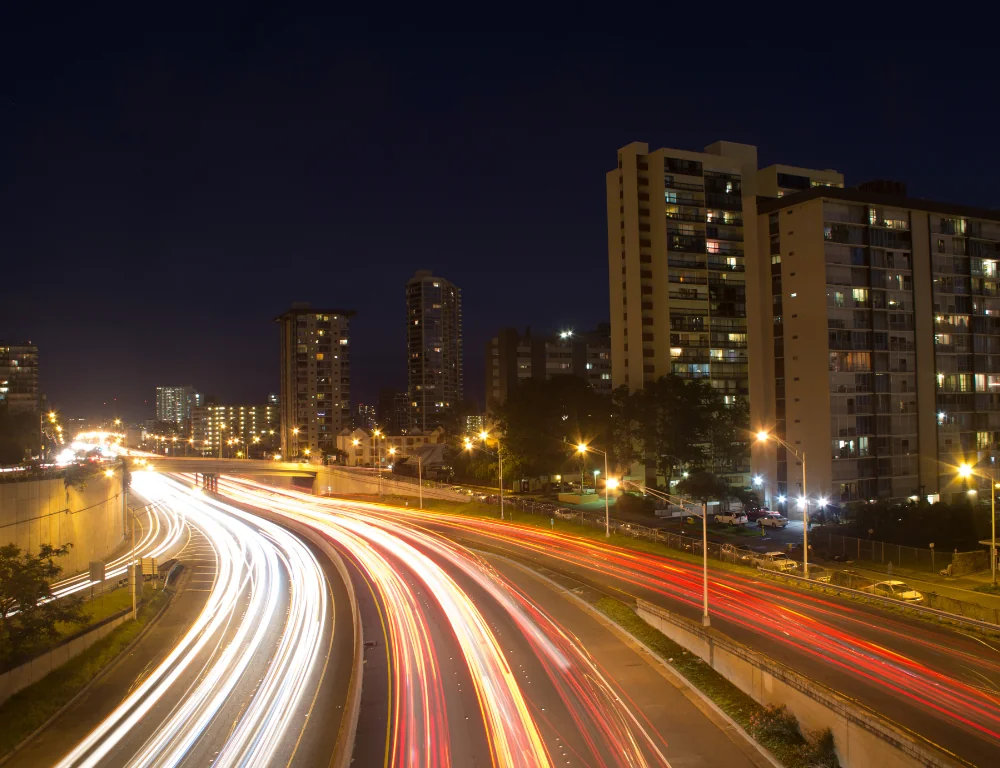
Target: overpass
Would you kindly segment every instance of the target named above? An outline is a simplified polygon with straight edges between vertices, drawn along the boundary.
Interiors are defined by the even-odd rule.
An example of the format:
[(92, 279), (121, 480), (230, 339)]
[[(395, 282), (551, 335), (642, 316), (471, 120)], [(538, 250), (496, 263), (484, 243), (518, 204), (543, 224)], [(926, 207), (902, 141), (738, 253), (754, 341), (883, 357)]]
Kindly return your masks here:
[[(289, 483), (294, 483), (294, 478), (308, 478), (311, 482), (312, 492), (318, 495), (389, 495), (432, 498), (466, 502), (472, 500), (469, 495), (451, 490), (448, 486), (426, 480), (421, 483), (415, 478), (383, 472), (381, 476), (374, 469), (309, 463), (242, 459), (228, 459), (156, 456), (146, 458), (147, 464), (156, 471), (166, 473), (195, 474), (200, 485), (214, 490), (220, 475), (273, 478), (277, 480), (289, 477)], [(133, 462), (133, 471), (142, 469)]]

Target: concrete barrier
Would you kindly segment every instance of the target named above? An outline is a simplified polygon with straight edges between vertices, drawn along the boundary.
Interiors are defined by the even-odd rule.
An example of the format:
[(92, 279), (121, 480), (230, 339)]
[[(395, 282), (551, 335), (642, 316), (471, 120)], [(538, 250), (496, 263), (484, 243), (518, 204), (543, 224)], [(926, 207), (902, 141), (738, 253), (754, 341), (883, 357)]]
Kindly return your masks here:
[(379, 493), (379, 488), (384, 495), (399, 495), (417, 497), (422, 493), (424, 498), (466, 502), (471, 500), (470, 495), (437, 486), (424, 485), (422, 489), (415, 479), (383, 474), (381, 484), (377, 473), (363, 470), (355, 470), (329, 466), (319, 467), (313, 485), (313, 492), (317, 495), (331, 494), (336, 495), (374, 495)]
[(99, 473), (87, 478), (85, 486), (67, 485), (63, 478), (27, 480), (0, 484), (0, 544), (14, 544), (26, 551), (36, 552), (41, 544), (62, 545), (68, 543), (74, 544), (68, 554), (57, 561), (66, 575), (87, 571), (91, 561), (104, 559), (118, 548), (126, 535), (121, 493), (121, 472), (109, 478)]
[(102, 623), (83, 633), (72, 638), (41, 655), (0, 675), (0, 704), (19, 691), (39, 681), (51, 672), (69, 661), (105, 637), (121, 624), (131, 618), (131, 609), (129, 608), (107, 619)]
[(831, 729), (841, 765), (845, 768), (911, 768), (916, 765), (938, 768), (958, 768), (966, 764), (932, 745), (915, 734), (874, 712), (714, 630), (708, 628), (640, 599), (637, 603), (638, 615), (659, 631), (699, 657), (741, 690), (762, 705), (783, 705), (809, 730)]

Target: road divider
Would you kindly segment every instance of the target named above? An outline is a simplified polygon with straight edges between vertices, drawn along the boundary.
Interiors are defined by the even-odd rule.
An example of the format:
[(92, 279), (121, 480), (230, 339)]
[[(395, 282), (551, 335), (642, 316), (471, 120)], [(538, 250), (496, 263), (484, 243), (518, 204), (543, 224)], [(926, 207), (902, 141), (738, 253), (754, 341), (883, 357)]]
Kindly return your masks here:
[(639, 616), (657, 630), (702, 660), (741, 690), (762, 705), (784, 705), (807, 729), (818, 730), (830, 728), (842, 768), (858, 768), (874, 766), (881, 768), (911, 768), (914, 764), (936, 768), (957, 768), (970, 765), (914, 733), (888, 720), (880, 714), (729, 638), (723, 634), (640, 599), (635, 607)]

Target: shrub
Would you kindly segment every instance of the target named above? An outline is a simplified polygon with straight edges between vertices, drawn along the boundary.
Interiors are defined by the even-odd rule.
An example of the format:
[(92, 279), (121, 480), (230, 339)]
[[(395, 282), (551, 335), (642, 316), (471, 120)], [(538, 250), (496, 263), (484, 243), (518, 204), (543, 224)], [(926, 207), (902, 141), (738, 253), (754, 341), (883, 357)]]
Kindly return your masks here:
[(754, 714), (751, 718), (750, 725), (750, 731), (757, 739), (778, 739), (787, 744), (800, 744), (805, 743), (796, 718), (788, 712), (786, 706), (769, 705)]
[(840, 763), (835, 751), (833, 734), (829, 728), (821, 731), (809, 733), (802, 751), (803, 763), (810, 768), (840, 768)]
[(652, 500), (644, 496), (632, 493), (623, 493), (615, 503), (616, 510), (628, 514), (652, 514), (655, 508)]

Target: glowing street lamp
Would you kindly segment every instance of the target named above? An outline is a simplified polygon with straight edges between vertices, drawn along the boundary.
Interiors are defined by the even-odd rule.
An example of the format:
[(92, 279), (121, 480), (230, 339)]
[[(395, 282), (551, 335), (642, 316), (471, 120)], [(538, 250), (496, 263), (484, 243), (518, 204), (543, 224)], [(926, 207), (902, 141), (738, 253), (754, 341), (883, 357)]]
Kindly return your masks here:
[[(997, 563), (996, 540), (996, 516), (995, 501), (997, 490), (1000, 486), (996, 479), (995, 474), (986, 475), (974, 471), (973, 467), (967, 463), (962, 463), (958, 469), (958, 475), (963, 478), (967, 479), (974, 476), (989, 480), (991, 488), (990, 496), (991, 504), (991, 541), (990, 554), (992, 581), (993, 586), (996, 587), (997, 581), (997, 571), (996, 567)], [(975, 491), (971, 490), (968, 492), (971, 494)]]
[[(487, 448), (487, 441), (490, 434), (484, 430), (479, 433), (479, 437), (483, 444), (482, 450), (490, 455), (495, 455), (498, 460), (499, 495), (501, 520), (504, 520), (503, 474), (501, 448), (499, 439), (495, 438), (497, 441), (497, 451), (494, 453)], [(471, 438), (467, 437), (464, 440), (465, 449), (471, 452), (474, 448)]]
[[(802, 496), (799, 501), (803, 511), (803, 571), (805, 578), (809, 579), (808, 560), (808, 540), (809, 518), (806, 465), (806, 453), (804, 449), (800, 452), (777, 436), (762, 430), (756, 433), (757, 441), (764, 443), (771, 439), (783, 446), (802, 462)], [(826, 500), (822, 498), (822, 503), (825, 507)]]
[[(577, 445), (577, 451), (583, 456), (589, 451), (593, 451), (603, 455), (605, 464), (604, 473), (606, 478), (608, 478), (608, 473), (607, 452), (596, 448), (592, 448), (582, 442)], [(605, 495), (606, 529), (606, 537), (610, 537), (609, 492), (609, 480), (606, 480), (605, 487)], [(596, 491), (596, 480), (600, 470), (595, 470), (595, 493)], [(581, 501), (582, 499), (583, 488), (581, 482)]]

